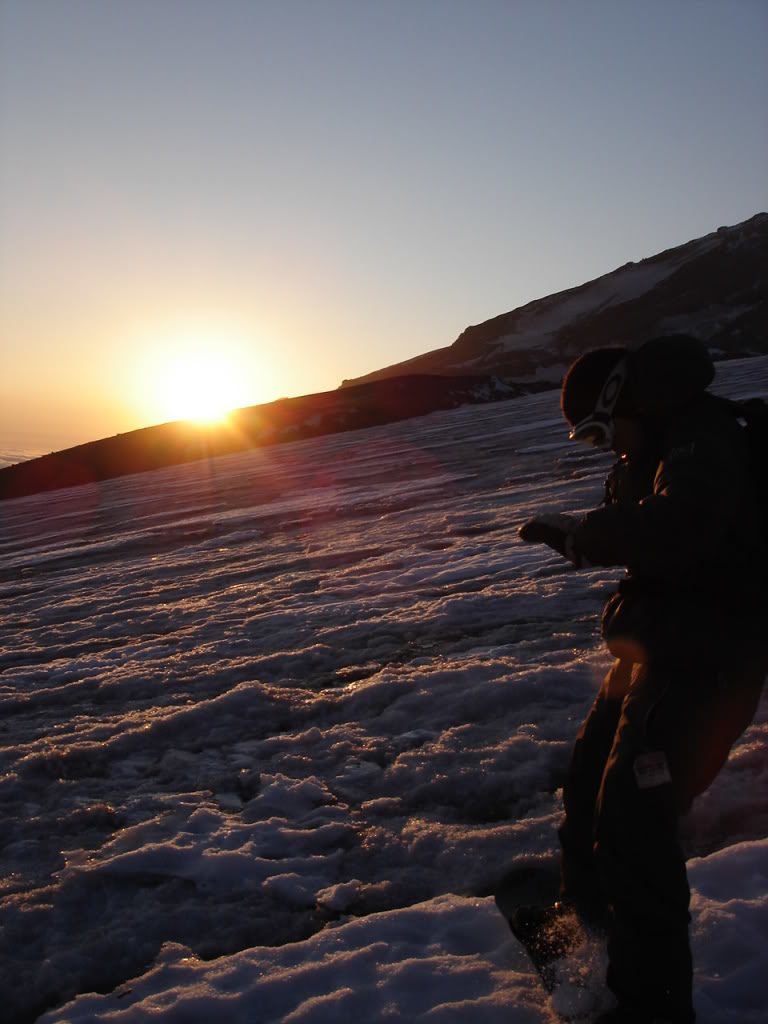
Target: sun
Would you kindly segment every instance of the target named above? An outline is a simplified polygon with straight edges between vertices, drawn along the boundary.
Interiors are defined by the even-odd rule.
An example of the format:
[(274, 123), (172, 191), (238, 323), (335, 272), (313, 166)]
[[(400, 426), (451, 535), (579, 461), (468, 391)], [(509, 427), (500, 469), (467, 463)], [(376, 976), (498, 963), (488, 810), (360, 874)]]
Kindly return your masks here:
[(236, 381), (231, 368), (210, 356), (194, 354), (187, 360), (180, 360), (170, 371), (165, 386), (169, 407), (175, 419), (188, 419), (200, 423), (214, 423), (226, 418), (227, 413), (237, 404), (236, 393)]
[(166, 352), (153, 368), (155, 403), (162, 420), (187, 420), (202, 425), (210, 425), (225, 421), (232, 410), (249, 404), (247, 377), (234, 359), (227, 355), (226, 349), (212, 345), (204, 347), (191, 345)]
[(193, 322), (193, 320), (157, 322), (140, 326), (126, 336), (125, 393), (130, 395), (139, 422), (150, 425), (180, 421), (206, 426), (229, 423), (233, 429), (236, 425), (229, 415), (232, 411), (272, 401), (283, 385), (275, 369), (274, 346), (264, 329), (236, 318)]

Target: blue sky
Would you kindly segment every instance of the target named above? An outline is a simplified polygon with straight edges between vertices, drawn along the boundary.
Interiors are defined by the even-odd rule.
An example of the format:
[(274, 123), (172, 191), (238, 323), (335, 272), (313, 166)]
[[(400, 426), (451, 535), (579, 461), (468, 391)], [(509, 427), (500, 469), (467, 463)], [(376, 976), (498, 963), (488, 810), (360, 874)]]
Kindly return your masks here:
[(379, 0), (0, 0), (0, 448), (49, 449), (193, 412), (202, 384), (238, 405), (331, 388), (343, 380), (452, 342), (464, 327), (768, 209), (768, 5), (762, 0), (571, 0)]

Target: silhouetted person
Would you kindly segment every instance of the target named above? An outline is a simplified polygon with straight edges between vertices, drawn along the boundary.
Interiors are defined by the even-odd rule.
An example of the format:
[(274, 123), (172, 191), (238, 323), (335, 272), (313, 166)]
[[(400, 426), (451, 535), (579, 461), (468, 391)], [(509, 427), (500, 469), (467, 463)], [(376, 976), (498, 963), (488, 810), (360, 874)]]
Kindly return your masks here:
[(651, 340), (634, 352), (615, 346), (586, 353), (567, 371), (560, 402), (573, 439), (614, 451), (620, 457), (607, 479), (605, 503), (582, 518), (541, 515), (519, 529), (523, 540), (548, 544), (578, 566), (625, 566), (628, 572), (604, 609), (602, 627), (607, 647), (616, 658), (576, 739), (564, 794), (565, 817), (561, 829), (561, 901), (532, 922), (536, 927), (574, 906), (582, 920), (607, 926), (609, 962), (607, 982), (619, 1005), (601, 1016), (600, 1024), (692, 1024), (692, 965), (688, 934), (690, 893), (677, 831), (679, 818), (718, 775), (734, 742), (753, 720), (768, 666), (768, 546), (744, 431), (728, 402), (707, 392), (715, 371), (705, 347), (685, 335)]

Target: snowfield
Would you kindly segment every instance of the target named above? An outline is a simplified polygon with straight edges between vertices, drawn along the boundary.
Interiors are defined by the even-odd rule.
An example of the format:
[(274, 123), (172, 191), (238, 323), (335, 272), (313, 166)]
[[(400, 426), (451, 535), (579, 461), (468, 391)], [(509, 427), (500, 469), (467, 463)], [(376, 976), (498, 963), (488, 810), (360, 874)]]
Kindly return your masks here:
[[(537, 1024), (554, 1020), (554, 1009), (592, 1011), (603, 1005), (604, 950), (590, 940), (577, 952), (551, 1005), (492, 897), (505, 875), (525, 862), (553, 863), (568, 749), (608, 663), (597, 633), (600, 608), (619, 571), (576, 572), (550, 550), (517, 541), (518, 524), (543, 506), (572, 511), (598, 503), (609, 458), (568, 445), (555, 391), (377, 428), (255, 451), (0, 504), (0, 808), (0, 997), (7, 1024), (124, 1024), (400, 1022)], [(690, 871), (699, 1024), (758, 1024), (768, 1017), (768, 695), (716, 784), (698, 802), (682, 827)], [(768, 394), (768, 357), (719, 366), (717, 387), (728, 395)]]

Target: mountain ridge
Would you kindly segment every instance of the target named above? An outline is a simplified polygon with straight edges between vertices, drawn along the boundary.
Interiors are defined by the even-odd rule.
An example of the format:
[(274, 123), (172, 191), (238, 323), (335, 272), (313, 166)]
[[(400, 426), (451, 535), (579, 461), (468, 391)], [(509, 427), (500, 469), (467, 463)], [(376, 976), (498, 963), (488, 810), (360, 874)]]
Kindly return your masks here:
[(634, 346), (651, 336), (683, 332), (692, 333), (706, 343), (716, 358), (736, 358), (768, 352), (768, 213), (760, 213), (737, 225), (724, 228), (635, 262), (629, 262), (593, 280), (535, 300), (467, 328), (449, 345), (341, 383), (343, 387), (407, 373), (490, 373), (518, 383), (543, 379), (556, 385), (568, 364), (585, 349), (611, 343)]
[(104, 480), (225, 455), (254, 448), (377, 426), (468, 404), (482, 404), (526, 394), (531, 388), (508, 384), (496, 378), (481, 375), (443, 376), (417, 374), (364, 383), (358, 386), (285, 399), (233, 411), (223, 424), (200, 426), (183, 420), (147, 427), (79, 445), (0, 469), (0, 501)]
[(768, 354), (768, 213), (761, 213), (734, 227), (729, 226), (637, 262), (630, 262), (591, 281), (539, 299), (465, 329), (452, 344), (344, 382), (337, 389), (235, 410), (226, 425), (203, 428), (181, 421), (131, 431), (0, 468), (0, 500), (79, 485), (274, 444), (380, 425), (466, 404), (496, 401), (558, 386), (568, 365), (586, 349), (609, 343), (635, 345), (652, 336), (688, 332), (706, 342), (716, 360)]

